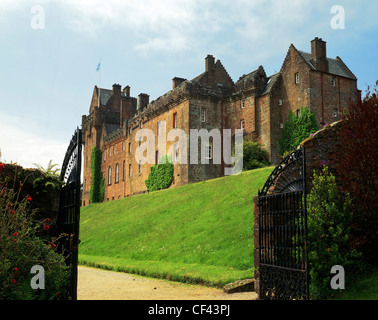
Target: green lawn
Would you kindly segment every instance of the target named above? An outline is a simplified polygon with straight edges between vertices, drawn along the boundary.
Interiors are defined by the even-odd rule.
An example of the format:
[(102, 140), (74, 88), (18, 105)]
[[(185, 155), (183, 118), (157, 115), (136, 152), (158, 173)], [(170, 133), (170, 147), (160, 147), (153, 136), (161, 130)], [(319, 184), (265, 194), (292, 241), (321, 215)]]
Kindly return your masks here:
[(201, 283), (214, 286), (221, 286), (230, 282), (254, 276), (253, 255), (253, 221), (252, 198), (262, 186), (274, 167), (270, 167), (244, 172), (239, 175), (226, 177), (187, 185), (177, 188), (164, 190), (99, 204), (92, 204), (81, 209), (79, 260), (80, 264), (87, 264), (98, 267), (185, 282)]

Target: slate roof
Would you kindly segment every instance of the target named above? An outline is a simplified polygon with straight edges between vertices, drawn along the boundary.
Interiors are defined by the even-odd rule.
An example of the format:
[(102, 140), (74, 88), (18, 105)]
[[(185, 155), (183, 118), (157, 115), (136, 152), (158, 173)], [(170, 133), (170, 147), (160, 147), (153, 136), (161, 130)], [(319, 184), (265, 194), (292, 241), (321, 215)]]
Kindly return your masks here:
[(280, 73), (277, 73), (269, 77), (265, 87), (264, 88), (260, 94), (259, 94), (260, 96), (265, 94), (269, 93), (279, 78), (280, 77)]
[[(112, 89), (108, 89), (100, 88), (100, 93), (101, 105), (106, 105), (109, 100), (113, 94), (113, 93)], [(125, 93), (123, 92), (121, 92), (121, 97), (124, 97), (125, 95)]]
[[(353, 73), (349, 70), (341, 60), (340, 58), (338, 59), (327, 58), (327, 59), (329, 63), (329, 73), (332, 74), (356, 80), (356, 78)], [(311, 54), (302, 51), (298, 51), (302, 57), (304, 59), (311, 69), (316, 70), (314, 66), (310, 63), (311, 58)]]
[(106, 135), (109, 135), (120, 128), (120, 126), (115, 124), (105, 123)]

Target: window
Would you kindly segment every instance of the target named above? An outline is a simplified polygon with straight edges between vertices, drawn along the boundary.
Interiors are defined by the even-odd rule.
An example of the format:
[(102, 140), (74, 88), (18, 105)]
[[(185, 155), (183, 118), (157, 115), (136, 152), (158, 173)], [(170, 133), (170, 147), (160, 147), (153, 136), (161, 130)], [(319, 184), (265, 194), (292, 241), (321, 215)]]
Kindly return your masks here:
[(299, 73), (295, 73), (295, 83), (298, 84), (299, 84)]
[(141, 146), (143, 137), (141, 135), (139, 138), (139, 148)]
[(106, 149), (104, 149), (104, 158), (103, 160), (105, 163), (106, 159)]
[(159, 152), (157, 149), (156, 154), (155, 164), (159, 164)]
[(177, 113), (176, 111), (173, 115), (173, 128), (177, 128)]
[(282, 123), (280, 123), (280, 128), (283, 129), (284, 128), (284, 124)]
[(336, 86), (336, 77), (334, 76), (332, 76), (331, 83), (332, 86)]
[(109, 153), (108, 155), (110, 158), (111, 154), (111, 147), (109, 147)]
[(208, 141), (205, 145), (205, 158), (208, 159), (212, 159), (212, 144), (209, 142)]
[(205, 108), (201, 108), (201, 122), (206, 122), (206, 109)]
[(117, 162), (116, 167), (116, 172), (115, 179), (115, 183), (118, 183), (119, 181), (119, 165)]
[(161, 125), (161, 121), (158, 121), (157, 126), (157, 135), (159, 136), (160, 135)]
[(241, 103), (241, 107), (242, 109), (245, 108), (245, 100), (242, 100)]
[(300, 109), (297, 109), (296, 112), (296, 117), (299, 118), (300, 116)]
[(129, 164), (129, 177), (133, 176), (132, 175), (132, 166), (133, 165)]
[(126, 142), (125, 139), (122, 143), (122, 151), (125, 151), (126, 146)]
[(138, 171), (140, 175), (141, 172), (141, 160), (139, 160), (139, 164)]
[(125, 159), (123, 162), (123, 180), (125, 180), (126, 176)]
[(338, 110), (334, 109), (333, 112), (333, 117), (336, 118), (338, 117)]
[(113, 148), (113, 155), (117, 154), (116, 153), (116, 145), (114, 145)]
[(128, 147), (128, 153), (131, 154), (131, 142), (129, 142)]
[(173, 148), (174, 156), (173, 154), (174, 162), (176, 162), (178, 161), (178, 144), (176, 144), (178, 143), (174, 144)]
[(244, 130), (245, 128), (245, 121), (243, 120), (241, 120), (241, 129)]
[(282, 99), (279, 99), (278, 101), (278, 105), (282, 106)]
[(112, 170), (110, 165), (108, 168), (108, 185), (111, 185), (111, 178)]

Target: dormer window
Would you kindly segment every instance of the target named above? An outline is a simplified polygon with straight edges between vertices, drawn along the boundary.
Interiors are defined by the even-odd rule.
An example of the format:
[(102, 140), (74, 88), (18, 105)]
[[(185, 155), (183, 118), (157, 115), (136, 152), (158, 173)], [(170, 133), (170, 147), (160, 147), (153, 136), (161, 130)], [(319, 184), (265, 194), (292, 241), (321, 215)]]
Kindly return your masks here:
[(295, 83), (298, 84), (299, 84), (299, 73), (295, 73)]
[(242, 100), (241, 103), (241, 107), (242, 109), (245, 108), (245, 100)]
[(331, 83), (332, 86), (336, 86), (336, 77), (334, 76), (332, 76)]

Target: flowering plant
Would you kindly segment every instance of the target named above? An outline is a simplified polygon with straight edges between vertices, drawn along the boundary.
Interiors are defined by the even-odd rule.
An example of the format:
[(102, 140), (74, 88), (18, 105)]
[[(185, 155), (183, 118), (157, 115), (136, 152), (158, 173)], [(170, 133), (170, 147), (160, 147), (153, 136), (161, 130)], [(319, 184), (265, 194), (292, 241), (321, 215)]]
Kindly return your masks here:
[[(3, 171), (5, 167), (3, 163), (0, 163), (0, 274), (0, 300), (14, 299), (19, 300), (50, 299), (64, 298), (68, 283), (69, 275), (63, 256), (55, 252), (56, 248), (55, 241), (45, 241), (38, 234), (41, 229), (45, 230), (49, 228), (49, 219), (45, 219), (42, 223), (37, 223), (33, 220), (36, 210), (31, 210), (30, 206), (32, 199), (30, 195), (21, 198), (22, 183), (17, 191), (9, 187), (11, 184), (8, 177), (4, 177)], [(39, 265), (43, 267), (45, 271), (45, 289), (38, 289), (36, 290), (31, 287), (31, 280), (33, 276), (31, 269), (34, 265)]]

